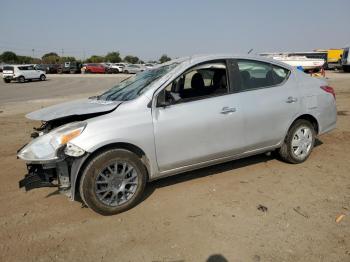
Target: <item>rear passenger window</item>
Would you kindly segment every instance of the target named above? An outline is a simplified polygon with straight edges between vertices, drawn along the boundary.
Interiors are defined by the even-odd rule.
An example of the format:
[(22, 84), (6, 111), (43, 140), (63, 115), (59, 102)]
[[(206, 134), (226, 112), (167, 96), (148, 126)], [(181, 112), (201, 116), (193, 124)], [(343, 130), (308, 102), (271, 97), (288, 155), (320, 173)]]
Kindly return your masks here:
[(246, 60), (239, 60), (237, 62), (241, 78), (241, 87), (243, 91), (269, 87), (282, 83), (284, 80), (288, 78), (289, 74), (289, 70), (278, 66), (263, 62), (258, 61)]

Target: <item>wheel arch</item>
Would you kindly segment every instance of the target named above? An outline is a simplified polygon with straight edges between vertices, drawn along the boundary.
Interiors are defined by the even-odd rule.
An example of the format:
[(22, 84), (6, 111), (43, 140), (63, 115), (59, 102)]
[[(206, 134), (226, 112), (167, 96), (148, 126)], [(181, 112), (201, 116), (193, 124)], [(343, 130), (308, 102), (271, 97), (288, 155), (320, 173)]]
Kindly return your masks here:
[(97, 155), (103, 152), (113, 149), (124, 149), (134, 153), (140, 158), (141, 162), (145, 165), (147, 172), (147, 181), (149, 180), (150, 170), (150, 164), (149, 160), (144, 151), (139, 147), (133, 144), (125, 142), (117, 142), (115, 143), (108, 144), (98, 148), (81, 160), (83, 161), (78, 164), (77, 170), (73, 173), (73, 166), (71, 172), (71, 176), (72, 200), (76, 199), (76, 198), (79, 193), (79, 187), (82, 174), (91, 159), (93, 159)]
[(292, 123), (289, 128), (290, 129), (296, 121), (301, 119), (309, 121), (313, 126), (315, 130), (316, 134), (316, 136), (319, 132), (319, 123), (317, 119), (313, 115), (309, 114), (305, 114), (301, 115), (295, 119)]

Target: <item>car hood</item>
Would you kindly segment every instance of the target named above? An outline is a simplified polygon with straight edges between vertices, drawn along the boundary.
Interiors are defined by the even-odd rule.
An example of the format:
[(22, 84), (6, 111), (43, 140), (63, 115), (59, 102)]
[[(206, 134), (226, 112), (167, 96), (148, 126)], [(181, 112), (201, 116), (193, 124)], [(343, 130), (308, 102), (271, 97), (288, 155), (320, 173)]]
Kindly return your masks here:
[(73, 116), (78, 116), (105, 112), (112, 111), (122, 103), (121, 101), (109, 101), (93, 99), (84, 99), (80, 100), (76, 100), (55, 105), (38, 110), (30, 113), (26, 115), (27, 118), (33, 120), (49, 121), (68, 117)]

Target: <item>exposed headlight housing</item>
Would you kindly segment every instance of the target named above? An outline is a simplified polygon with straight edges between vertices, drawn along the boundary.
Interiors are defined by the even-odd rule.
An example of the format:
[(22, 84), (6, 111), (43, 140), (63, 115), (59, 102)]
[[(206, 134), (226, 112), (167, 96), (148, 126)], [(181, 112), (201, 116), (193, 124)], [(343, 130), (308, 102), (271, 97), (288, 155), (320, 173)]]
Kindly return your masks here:
[(85, 152), (84, 150), (77, 146), (73, 144), (68, 142), (64, 150), (64, 153), (69, 156), (74, 157), (78, 157), (82, 156)]
[(86, 122), (78, 122), (74, 123), (71, 123), (55, 129), (50, 132), (35, 139), (27, 145), (18, 153), (18, 157), (28, 162), (44, 162), (57, 160), (60, 158), (57, 154), (58, 149), (67, 144), (68, 142), (77, 137), (82, 133), (86, 126)]

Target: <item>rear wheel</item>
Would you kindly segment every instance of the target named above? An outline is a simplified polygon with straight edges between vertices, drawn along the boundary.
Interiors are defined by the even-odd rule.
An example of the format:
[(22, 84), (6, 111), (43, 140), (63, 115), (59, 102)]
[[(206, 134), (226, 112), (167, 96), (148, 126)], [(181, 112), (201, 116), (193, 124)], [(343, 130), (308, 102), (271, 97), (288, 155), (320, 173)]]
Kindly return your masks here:
[(40, 79), (41, 81), (45, 81), (46, 79), (46, 77), (43, 73), (41, 76), (40, 74)]
[(295, 122), (288, 132), (284, 142), (278, 152), (280, 156), (284, 161), (295, 164), (304, 162), (310, 155), (314, 145), (316, 134), (314, 126), (308, 121), (303, 119), (300, 119)]
[(350, 66), (343, 66), (343, 71), (346, 72), (350, 72)]
[(19, 76), (18, 78), (18, 82), (23, 83), (25, 82), (25, 77), (23, 76)]
[(85, 169), (82, 175), (79, 188), (80, 195), (85, 204), (96, 212), (103, 215), (113, 215), (128, 210), (137, 204), (141, 199), (147, 180), (147, 170), (137, 155), (129, 151), (122, 149), (112, 149), (99, 154), (92, 159)]

